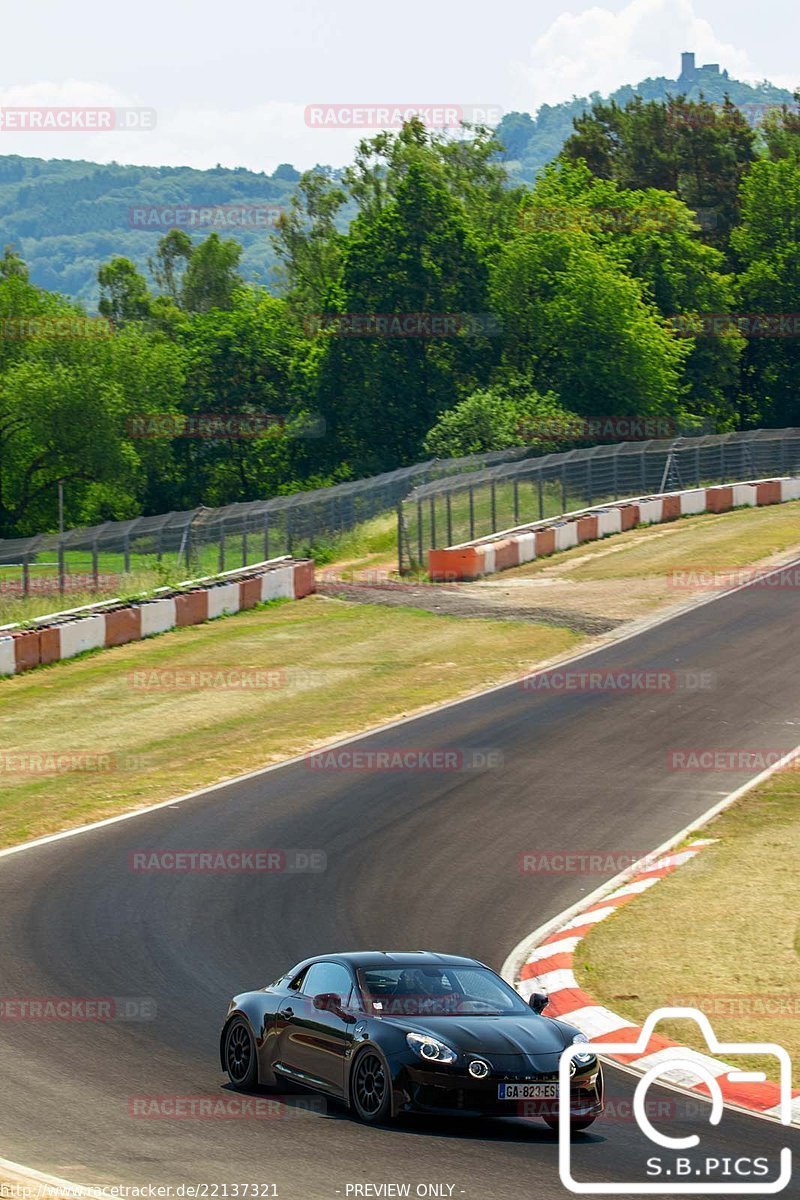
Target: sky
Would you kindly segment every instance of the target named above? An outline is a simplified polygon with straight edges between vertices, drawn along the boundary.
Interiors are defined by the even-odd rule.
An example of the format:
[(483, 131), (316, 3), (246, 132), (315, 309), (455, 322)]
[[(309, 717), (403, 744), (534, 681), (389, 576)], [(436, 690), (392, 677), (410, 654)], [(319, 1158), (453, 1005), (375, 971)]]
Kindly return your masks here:
[[(367, 0), (143, 0), (117, 6), (105, 0), (0, 1), (4, 64), (0, 87), (0, 153), (155, 165), (228, 166), (270, 172), (283, 161), (304, 169), (319, 163), (344, 165), (359, 137), (370, 135), (382, 119), (369, 108), (429, 107), (433, 122), (455, 123), (462, 114), (494, 124), (506, 110), (531, 110), (596, 90), (604, 93), (651, 75), (677, 76), (681, 50), (695, 50), (698, 63), (718, 62), (738, 79), (767, 79), (792, 89), (799, 85), (800, 10), (796, 0), (762, 0), (757, 4), (719, 0), (571, 0), (459, 0), (406, 0), (399, 5)], [(67, 121), (77, 128), (34, 130), (25, 127), (33, 121)], [(93, 115), (63, 110), (103, 110)], [(118, 128), (122, 119), (135, 128)]]

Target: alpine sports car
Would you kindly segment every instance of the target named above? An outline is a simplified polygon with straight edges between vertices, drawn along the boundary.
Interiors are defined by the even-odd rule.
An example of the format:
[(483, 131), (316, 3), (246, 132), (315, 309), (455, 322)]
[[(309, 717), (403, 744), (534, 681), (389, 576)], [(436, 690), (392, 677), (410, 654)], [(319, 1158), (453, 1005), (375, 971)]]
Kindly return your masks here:
[[(326, 955), (304, 960), (267, 987), (233, 997), (220, 1037), (221, 1064), (235, 1089), (274, 1088), (291, 1081), (345, 1102), (363, 1122), (378, 1123), (405, 1112), (491, 1116), (538, 1116), (557, 1128), (559, 1059), (564, 1048), (587, 1038), (565, 1022), (542, 1016), (548, 996), (535, 992), (527, 1003), (493, 971), (473, 959), (432, 953), (357, 952)], [(588, 1051), (574, 1058), (569, 1101), (572, 1129), (587, 1129), (603, 1110), (603, 1077), (598, 1059)]]

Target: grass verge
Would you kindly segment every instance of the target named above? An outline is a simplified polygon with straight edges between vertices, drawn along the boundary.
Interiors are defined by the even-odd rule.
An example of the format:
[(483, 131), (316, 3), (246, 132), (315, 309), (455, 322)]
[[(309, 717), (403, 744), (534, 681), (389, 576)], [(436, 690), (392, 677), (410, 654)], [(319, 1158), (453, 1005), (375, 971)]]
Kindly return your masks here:
[[(296, 603), (279, 603), (3, 680), (0, 689), (3, 741), (0, 753), (0, 846), (143, 806), (298, 753), (331, 740), (462, 695), (529, 670), (532, 665), (578, 647), (582, 637), (566, 629), (524, 622), (464, 621), (414, 610), (352, 605), (318, 596)], [(196, 676), (244, 668), (270, 672), (268, 687), (219, 688)], [(30, 756), (65, 754), (64, 764), (91, 767), (53, 770), (50, 760)], [(158, 672), (183, 671), (187, 686), (171, 687)]]
[[(800, 1086), (800, 919), (797, 900), (798, 847), (800, 843), (800, 763), (776, 775), (720, 815), (701, 832), (717, 842), (593, 930), (579, 945), (575, 958), (578, 983), (599, 1002), (639, 1024), (659, 1005), (682, 1004), (706, 1012), (720, 1041), (769, 1041), (784, 1046), (794, 1061), (794, 1087)], [(665, 1022), (658, 1031), (698, 1050), (707, 1050), (693, 1022)], [(775, 1059), (740, 1058), (738, 1066), (766, 1071), (770, 1078), (778, 1079)]]

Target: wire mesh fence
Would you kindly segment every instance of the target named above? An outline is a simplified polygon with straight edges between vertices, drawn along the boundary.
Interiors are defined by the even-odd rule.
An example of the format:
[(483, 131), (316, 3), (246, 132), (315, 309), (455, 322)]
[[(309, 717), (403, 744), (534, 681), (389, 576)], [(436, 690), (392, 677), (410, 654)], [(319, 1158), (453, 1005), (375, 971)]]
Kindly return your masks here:
[(473, 472), (419, 483), (398, 505), (398, 543), (401, 574), (425, 568), (427, 550), (455, 545), (549, 517), (631, 496), (767, 476), (800, 473), (800, 427), (599, 446), (489, 466)]
[(417, 484), (518, 460), (533, 451), (526, 447), (448, 460), (433, 460), (374, 477), (312, 491), (218, 508), (203, 508), (146, 517), (18, 539), (0, 539), (0, 593), (7, 597), (88, 593), (123, 595), (128, 590), (175, 577), (205, 576), (286, 554), (307, 555), (373, 516), (393, 511), (398, 502)]

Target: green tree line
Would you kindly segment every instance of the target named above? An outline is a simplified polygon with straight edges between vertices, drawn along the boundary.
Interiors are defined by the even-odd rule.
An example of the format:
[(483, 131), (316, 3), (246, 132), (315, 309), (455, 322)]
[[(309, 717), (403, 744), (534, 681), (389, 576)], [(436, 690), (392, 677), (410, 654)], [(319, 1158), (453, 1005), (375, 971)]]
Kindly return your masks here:
[(415, 119), (399, 131), (364, 139), (345, 171), (317, 168), (299, 178), (272, 240), (284, 285), (280, 297), (243, 278), (241, 244), (216, 232), (199, 242), (177, 228), (160, 238), (144, 271), (125, 254), (113, 255), (98, 271), (100, 317), (30, 282), (25, 262), (8, 248), (0, 270), (0, 537), (23, 535), (54, 527), (57, 480), (64, 479), (68, 525), (266, 497), (386, 470), (432, 455), (447, 456), (528, 443), (544, 451), (581, 444), (588, 419), (611, 416), (653, 420), (685, 433), (798, 423), (799, 328), (770, 337), (739, 314), (790, 314), (800, 293), (800, 122), (793, 106), (777, 110), (756, 132), (731, 104), (633, 99), (627, 106), (599, 104), (578, 119), (560, 155), (530, 187), (511, 186), (496, 136), (482, 127), (452, 137), (428, 131)]

